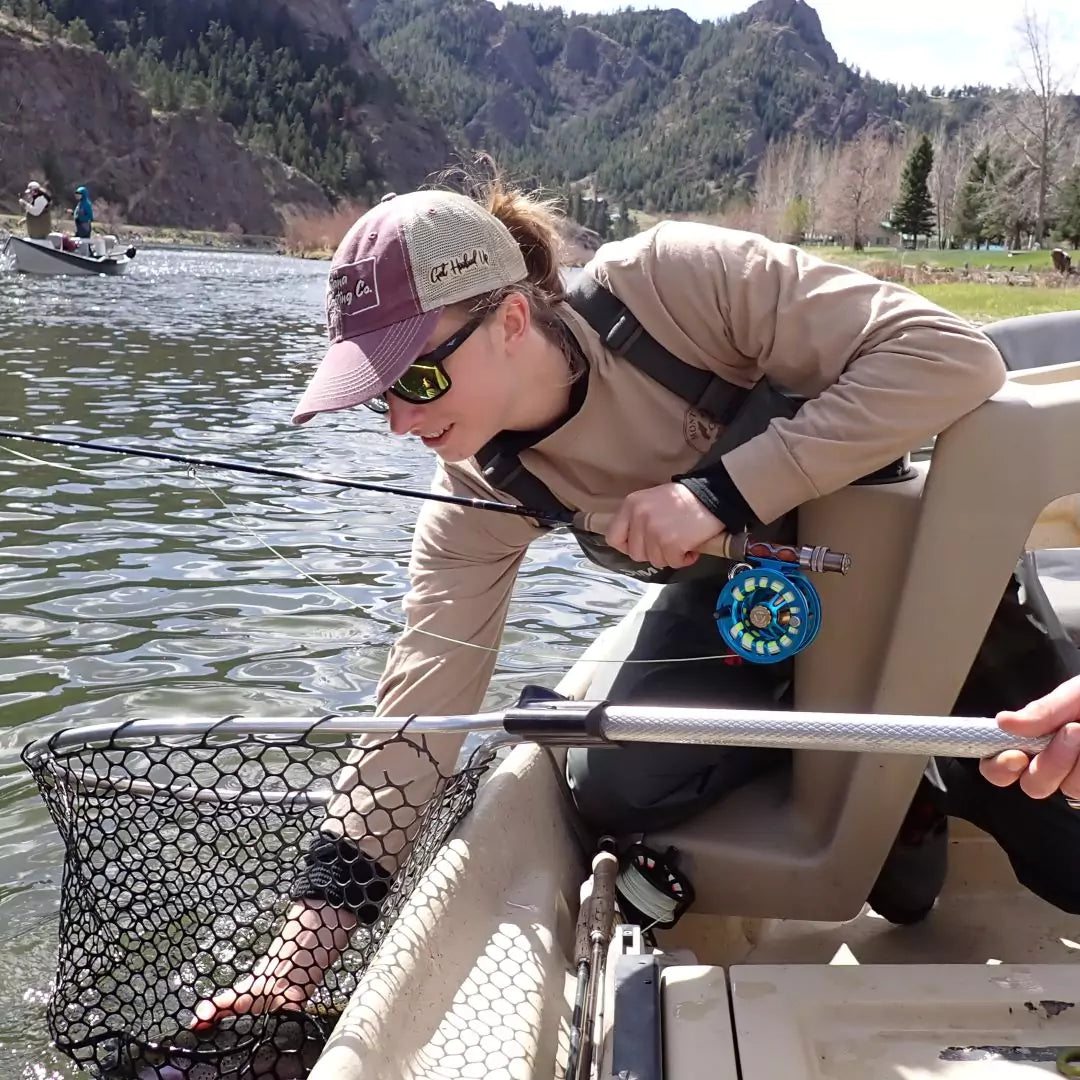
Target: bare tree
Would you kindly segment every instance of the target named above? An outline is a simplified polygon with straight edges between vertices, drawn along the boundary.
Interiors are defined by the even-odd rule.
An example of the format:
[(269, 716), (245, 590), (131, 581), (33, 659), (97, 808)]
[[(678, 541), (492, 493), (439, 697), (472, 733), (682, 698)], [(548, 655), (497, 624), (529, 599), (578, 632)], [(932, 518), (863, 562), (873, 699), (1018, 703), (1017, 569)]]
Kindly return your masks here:
[(821, 142), (810, 145), (804, 171), (806, 197), (808, 201), (808, 211), (807, 234), (811, 237), (818, 237), (824, 208), (824, 198), (830, 176), (831, 162), (831, 155), (827, 146)]
[(945, 126), (940, 126), (933, 136), (934, 161), (929, 183), (930, 192), (936, 209), (937, 219), (938, 247), (945, 248), (951, 239), (951, 219), (958, 192), (969, 168), (974, 146), (971, 137), (972, 132), (962, 129), (951, 136), (947, 132)]
[(1051, 31), (1049, 20), (1041, 20), (1025, 0), (1023, 15), (1017, 29), (1021, 42), (1015, 62), (1019, 78), (1019, 89), (1003, 98), (998, 113), (1002, 135), (1009, 146), (1016, 166), (1026, 165), (1025, 174), (1033, 182), (1025, 185), (1033, 199), (1031, 210), (1034, 243), (1040, 243), (1045, 235), (1048, 199), (1058, 180), (1059, 160), (1068, 137), (1067, 110), (1063, 94), (1072, 80), (1071, 73), (1067, 75), (1056, 67), (1051, 49)]
[(811, 165), (820, 149), (801, 134), (797, 134), (781, 142), (769, 145), (759, 166), (755, 186), (754, 211), (755, 229), (771, 238), (798, 242), (811, 230), (815, 213), (813, 207), (817, 194), (813, 186), (815, 174)]
[(758, 166), (754, 187), (753, 218), (755, 230), (771, 238), (777, 238), (785, 206), (791, 195), (790, 156), (789, 142), (769, 144)]
[(1034, 166), (1026, 160), (1018, 158), (1011, 161), (1001, 159), (991, 164), (992, 175), (984, 217), (984, 227), (988, 238), (1001, 238), (1011, 250), (1020, 250), (1024, 234), (1035, 235), (1034, 207), (1038, 205), (1038, 192), (1040, 177)]
[(893, 192), (889, 181), (894, 153), (886, 136), (877, 128), (867, 127), (847, 144), (839, 147), (833, 160), (831, 176), (825, 190), (823, 222), (829, 230), (841, 236), (857, 251), (864, 247), (872, 226), (883, 219), (888, 210)]

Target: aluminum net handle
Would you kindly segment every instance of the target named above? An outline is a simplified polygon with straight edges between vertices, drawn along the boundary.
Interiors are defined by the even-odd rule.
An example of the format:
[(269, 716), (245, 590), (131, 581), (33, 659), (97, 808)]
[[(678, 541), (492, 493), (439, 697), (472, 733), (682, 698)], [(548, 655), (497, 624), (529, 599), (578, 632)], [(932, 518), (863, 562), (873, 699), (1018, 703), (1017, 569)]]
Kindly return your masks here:
[(740, 709), (696, 709), (614, 705), (607, 707), (601, 726), (606, 739), (618, 742), (646, 742), (800, 749), (982, 758), (1013, 748), (1034, 754), (1046, 748), (1051, 737), (1021, 738), (1002, 731), (994, 720), (985, 718), (885, 715), (853, 713), (755, 711)]
[[(643, 742), (821, 750), (983, 758), (1007, 749), (1018, 749), (1034, 754), (1046, 748), (1051, 737), (1023, 738), (1003, 732), (992, 718), (979, 718), (730, 709), (703, 709), (604, 705), (599, 730), (612, 742)], [(402, 721), (383, 718), (330, 716), (313, 723), (310, 718), (230, 718), (224, 721), (135, 720), (71, 729), (32, 743), (23, 753), (28, 765), (43, 757), (58, 756), (61, 769), (67, 751), (119, 745), (136, 738), (257, 735), (283, 743), (299, 738), (334, 741), (348, 735), (373, 735), (387, 737), (402, 732)], [(408, 736), (478, 733), (509, 741), (568, 741), (557, 723), (546, 733), (543, 711), (539, 709), (533, 735), (508, 735), (503, 729), (503, 713), (414, 718), (407, 725)], [(589, 710), (587, 702), (560, 703)]]

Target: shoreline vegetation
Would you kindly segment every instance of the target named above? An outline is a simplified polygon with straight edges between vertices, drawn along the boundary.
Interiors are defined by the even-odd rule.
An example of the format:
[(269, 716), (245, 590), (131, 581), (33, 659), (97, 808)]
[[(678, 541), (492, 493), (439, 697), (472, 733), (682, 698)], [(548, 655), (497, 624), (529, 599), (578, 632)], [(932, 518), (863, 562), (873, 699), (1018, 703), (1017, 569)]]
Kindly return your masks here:
[[(1066, 277), (1053, 268), (1050, 250), (1016, 251), (977, 249), (948, 250), (871, 247), (859, 252), (846, 248), (805, 244), (807, 250), (823, 258), (860, 269), (876, 277), (904, 284), (936, 303), (977, 324), (1024, 315), (1080, 309), (1080, 270)], [(362, 205), (344, 205), (327, 214), (289, 216), (282, 236), (259, 236), (201, 229), (131, 225), (107, 222), (96, 224), (96, 231), (114, 233), (122, 242), (144, 247), (267, 253), (314, 260), (329, 260), (340, 238), (363, 211)], [(586, 230), (567, 232), (566, 241), (571, 261), (579, 265), (587, 259), (600, 240)], [(0, 215), (0, 239), (7, 232), (22, 233), (22, 218), (16, 215)]]

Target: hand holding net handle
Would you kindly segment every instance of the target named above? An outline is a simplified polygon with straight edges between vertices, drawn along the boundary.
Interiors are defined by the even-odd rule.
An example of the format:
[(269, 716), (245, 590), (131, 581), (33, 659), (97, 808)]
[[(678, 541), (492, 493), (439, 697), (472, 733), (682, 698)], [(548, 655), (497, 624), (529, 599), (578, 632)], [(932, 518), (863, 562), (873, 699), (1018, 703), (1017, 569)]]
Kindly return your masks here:
[[(725, 532), (699, 547), (699, 553), (739, 561), (747, 559), (771, 560), (789, 564), (810, 571), (846, 574), (851, 568), (851, 557), (848, 553), (837, 552), (823, 546), (791, 545), (756, 539), (745, 533), (733, 534)], [(611, 523), (613, 515), (580, 513), (575, 516), (575, 528), (603, 535)]]

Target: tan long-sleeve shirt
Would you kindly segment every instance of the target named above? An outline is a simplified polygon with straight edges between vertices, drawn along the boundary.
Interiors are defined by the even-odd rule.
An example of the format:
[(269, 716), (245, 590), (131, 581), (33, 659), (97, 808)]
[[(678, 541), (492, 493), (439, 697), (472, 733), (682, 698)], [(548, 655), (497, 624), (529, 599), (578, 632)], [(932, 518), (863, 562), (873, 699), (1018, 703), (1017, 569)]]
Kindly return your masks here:
[[(906, 289), (756, 235), (693, 223), (665, 222), (637, 236), (603, 246), (585, 269), (623, 301), (653, 337), (682, 360), (748, 388), (764, 375), (788, 391), (809, 399), (792, 419), (774, 419), (765, 432), (724, 455), (723, 465), (759, 519), (767, 523), (810, 499), (829, 494), (921, 445), (999, 390), (1005, 380), (1004, 364), (991, 341), (968, 323)], [(538, 530), (527, 519), (428, 502), (417, 519), (405, 608), (408, 626), (393, 649), (378, 690), (380, 715), (464, 713), (479, 709), (494, 666), (495, 653), (452, 643), (447, 638), (497, 648), (519, 563)], [(562, 315), (583, 349), (590, 368), (587, 399), (573, 418), (522, 454), (522, 461), (566, 506), (588, 513), (612, 514), (625, 496), (691, 470), (720, 433), (720, 428), (623, 359), (608, 352), (580, 315), (565, 306)], [(498, 499), (472, 461), (438, 468), (435, 489)]]
[[(654, 338), (682, 360), (748, 388), (762, 377), (808, 400), (792, 419), (774, 419), (766, 431), (724, 455), (723, 465), (756, 516), (767, 523), (808, 500), (835, 491), (925, 443), (997, 391), (1006, 379), (1002, 359), (989, 339), (964, 321), (904, 288), (750, 234), (696, 224), (670, 222), (601, 249), (585, 269), (626, 304)], [(419, 513), (410, 562), (410, 588), (404, 602), (407, 626), (392, 650), (378, 691), (380, 716), (436, 715), (477, 711), (487, 690), (518, 567), (539, 529), (525, 518), (430, 502)], [(522, 461), (564, 505), (587, 514), (612, 514), (625, 496), (691, 470), (720, 434), (719, 427), (621, 358), (609, 353), (583, 319), (567, 305), (561, 313), (588, 359), (589, 379), (585, 403), (568, 421), (522, 454)], [(421, 806), (437, 783), (431, 759), (400, 742), (358, 757), (344, 770), (328, 811), (366, 852), (392, 870), (411, 841), (417, 823), (390, 817), (378, 788), (404, 788), (411, 805)], [(492, 499), (503, 498), (483, 481), (475, 461), (438, 467), (434, 489)], [(451, 768), (461, 741), (456, 735), (426, 739), (427, 750), (445, 772)]]

